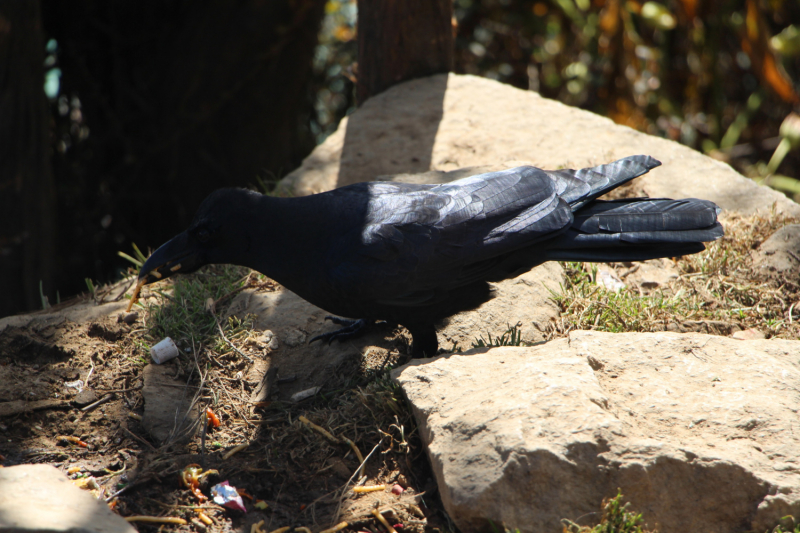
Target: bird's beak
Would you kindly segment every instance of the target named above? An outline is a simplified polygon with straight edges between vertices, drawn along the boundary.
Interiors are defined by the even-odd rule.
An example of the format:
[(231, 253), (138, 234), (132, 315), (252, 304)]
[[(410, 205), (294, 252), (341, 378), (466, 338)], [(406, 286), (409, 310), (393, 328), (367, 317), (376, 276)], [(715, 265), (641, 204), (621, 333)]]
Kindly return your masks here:
[(178, 235), (157, 249), (146, 261), (140, 270), (138, 278), (141, 285), (152, 283), (179, 273), (189, 273), (198, 269), (203, 263), (200, 250), (190, 242), (188, 234), (185, 232)]

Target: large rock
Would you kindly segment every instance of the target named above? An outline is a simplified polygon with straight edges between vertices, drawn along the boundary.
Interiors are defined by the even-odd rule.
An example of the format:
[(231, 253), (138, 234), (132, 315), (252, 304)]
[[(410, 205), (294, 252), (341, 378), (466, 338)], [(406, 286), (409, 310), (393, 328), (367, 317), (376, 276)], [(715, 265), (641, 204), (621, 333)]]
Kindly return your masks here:
[(764, 242), (760, 246), (755, 255), (755, 266), (772, 273), (784, 276), (794, 271), (800, 271), (800, 224), (790, 224), (778, 230)]
[(524, 532), (561, 532), (561, 518), (596, 517), (602, 498), (614, 495), (618, 487), (650, 526), (663, 533), (696, 531), (725, 533), (772, 528), (784, 515), (800, 516), (800, 432), (795, 431), (800, 394), (800, 342), (780, 340), (741, 341), (702, 334), (573, 332), (570, 337), (529, 348), (495, 348), (413, 362), (392, 372), (411, 404), (436, 475), (444, 506), (460, 530), (466, 533), (489, 530), (487, 519)]
[(7, 533), (136, 533), (135, 529), (118, 515), (114, 514), (105, 503), (94, 498), (90, 493), (75, 486), (63, 473), (50, 465), (19, 465), (0, 469), (0, 532)]
[(724, 208), (746, 213), (777, 203), (778, 210), (800, 217), (800, 207), (783, 195), (744, 178), (729, 166), (672, 141), (644, 134), (597, 115), (492, 80), (470, 76), (451, 74), (419, 79), (400, 84), (366, 101), (361, 108), (341, 122), (336, 132), (310, 154), (300, 167), (282, 180), (282, 189), (296, 195), (305, 195), (387, 175), (455, 170), (464, 167), (478, 167), (467, 174), (527, 164), (549, 169), (597, 165), (632, 154), (649, 154), (665, 164), (637, 181), (637, 187), (651, 197), (698, 197), (712, 200)]
[(66, 321), (81, 323), (99, 320), (124, 312), (127, 305), (127, 300), (97, 304), (92, 300), (78, 297), (66, 304), (64, 308), (42, 310), (34, 313), (14, 315), (0, 318), (0, 333), (4, 332), (8, 327), (43, 329), (48, 327), (61, 325)]

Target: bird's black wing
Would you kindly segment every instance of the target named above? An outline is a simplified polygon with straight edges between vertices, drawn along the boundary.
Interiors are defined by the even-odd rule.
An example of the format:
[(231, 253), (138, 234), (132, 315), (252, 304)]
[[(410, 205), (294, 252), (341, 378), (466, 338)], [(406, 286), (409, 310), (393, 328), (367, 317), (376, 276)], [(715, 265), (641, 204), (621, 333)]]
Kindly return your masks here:
[[(388, 305), (423, 305), (437, 300), (445, 291), (481, 280), (494, 265), (498, 256), (553, 236), (569, 227), (573, 220), (570, 206), (558, 196), (555, 181), (544, 172), (534, 167), (519, 168), (474, 176), (438, 186), (391, 183), (369, 183), (353, 188), (352, 195), (369, 195), (363, 225), (332, 242), (326, 267), (331, 285), (343, 294)], [(349, 194), (345, 189), (339, 189), (339, 194)]]
[(551, 171), (543, 171), (555, 182), (557, 194), (570, 204), (573, 213), (607, 192), (661, 165), (659, 161), (649, 156), (641, 155), (634, 155), (607, 164), (576, 170), (570, 169)]

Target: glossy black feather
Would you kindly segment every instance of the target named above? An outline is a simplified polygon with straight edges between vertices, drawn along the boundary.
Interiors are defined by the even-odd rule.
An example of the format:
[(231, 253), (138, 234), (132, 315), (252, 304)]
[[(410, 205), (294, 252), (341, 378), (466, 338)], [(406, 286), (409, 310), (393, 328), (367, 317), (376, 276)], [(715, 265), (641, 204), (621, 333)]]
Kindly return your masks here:
[[(589, 169), (545, 171), (529, 166), (474, 176), (438, 186), (388, 182), (361, 183), (304, 198), (272, 198), (245, 191), (223, 190), (205, 200), (189, 230), (154, 253), (139, 275), (167, 260), (178, 242), (191, 249), (179, 251), (192, 264), (231, 262), (259, 270), (313, 303), (334, 314), (356, 318), (384, 319), (408, 326), (419, 350), (432, 356), (436, 346), (433, 323), (460, 311), (475, 307), (492, 297), (487, 282), (512, 278), (547, 260), (598, 261), (630, 261), (695, 253), (722, 235), (717, 206), (704, 200), (631, 199), (601, 202), (597, 197), (661, 164), (649, 156), (634, 156)], [(213, 235), (206, 242), (196, 242), (195, 235)]]

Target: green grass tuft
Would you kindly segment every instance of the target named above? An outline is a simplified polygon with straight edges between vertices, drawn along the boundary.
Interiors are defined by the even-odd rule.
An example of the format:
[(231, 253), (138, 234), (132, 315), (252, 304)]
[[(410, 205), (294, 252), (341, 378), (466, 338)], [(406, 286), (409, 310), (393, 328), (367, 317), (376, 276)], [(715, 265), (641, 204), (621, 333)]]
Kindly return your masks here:
[[(502, 335), (493, 337), (495, 338), (493, 340), (491, 333), (487, 332), (487, 336), (488, 340), (485, 340), (481, 334), (472, 344), (472, 348), (478, 348), (504, 346), (525, 346), (524, 342), (521, 337), (521, 333), (519, 330), (523, 324), (519, 322), (513, 326), (509, 326), (507, 330)], [(454, 352), (457, 347), (454, 345)]]
[[(148, 322), (149, 329), (148, 336), (154, 341), (168, 336), (177, 342), (206, 342), (218, 332), (215, 316), (208, 308), (209, 299), (213, 302), (241, 287), (249, 271), (245, 268), (228, 265), (210, 265), (192, 275), (175, 277), (171, 293), (161, 289), (155, 288), (162, 301), (150, 307)], [(230, 322), (221, 324), (226, 330), (239, 328), (241, 324)], [(215, 342), (225, 342), (218, 338)]]
[(800, 533), (800, 524), (797, 524), (794, 517), (792, 515), (788, 515), (781, 518), (781, 523), (771, 530), (764, 533)]
[[(720, 241), (709, 244), (704, 252), (675, 259), (675, 266), (680, 274), (677, 279), (654, 290), (645, 291), (632, 283), (616, 292), (596, 284), (597, 267), (587, 263), (565, 263), (566, 282), (559, 292), (553, 292), (552, 297), (561, 309), (560, 321), (553, 326), (550, 338), (562, 336), (573, 330), (590, 330), (614, 332), (700, 331), (706, 333), (728, 335), (741, 329), (756, 328), (767, 336), (794, 339), (800, 337), (800, 306), (794, 305), (800, 297), (800, 285), (791, 277), (777, 278), (753, 265), (753, 251), (780, 227), (797, 221), (772, 212), (748, 216), (729, 215), (723, 222), (727, 233)], [(613, 267), (623, 280), (637, 267), (630, 264), (614, 263)]]

